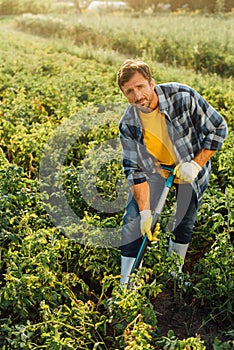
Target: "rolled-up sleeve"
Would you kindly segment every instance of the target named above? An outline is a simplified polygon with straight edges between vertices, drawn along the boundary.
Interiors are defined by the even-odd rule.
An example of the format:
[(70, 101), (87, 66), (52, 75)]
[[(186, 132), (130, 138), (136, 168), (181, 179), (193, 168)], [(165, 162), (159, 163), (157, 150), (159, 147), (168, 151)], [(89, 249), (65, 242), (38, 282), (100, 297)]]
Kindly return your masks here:
[[(138, 150), (137, 141), (133, 136), (133, 131), (130, 126), (123, 122), (120, 122), (119, 126), (120, 134), (120, 139), (122, 146), (122, 161), (124, 172), (128, 182), (129, 187), (130, 186), (141, 183), (147, 181), (146, 176), (140, 166)], [(136, 127), (131, 127), (134, 128)]]

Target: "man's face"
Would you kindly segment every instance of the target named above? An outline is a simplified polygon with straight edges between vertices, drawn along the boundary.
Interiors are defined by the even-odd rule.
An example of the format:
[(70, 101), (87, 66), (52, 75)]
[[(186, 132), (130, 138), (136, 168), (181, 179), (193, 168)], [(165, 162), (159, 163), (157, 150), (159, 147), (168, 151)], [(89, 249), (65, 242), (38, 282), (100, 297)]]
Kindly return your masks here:
[(138, 72), (136, 72), (130, 79), (129, 81), (125, 83), (122, 87), (122, 90), (124, 94), (128, 100), (129, 103), (135, 105), (140, 109), (144, 111), (149, 111), (155, 108), (156, 108), (157, 104), (158, 101), (157, 96), (154, 90), (154, 82), (153, 78), (150, 83), (144, 76)]

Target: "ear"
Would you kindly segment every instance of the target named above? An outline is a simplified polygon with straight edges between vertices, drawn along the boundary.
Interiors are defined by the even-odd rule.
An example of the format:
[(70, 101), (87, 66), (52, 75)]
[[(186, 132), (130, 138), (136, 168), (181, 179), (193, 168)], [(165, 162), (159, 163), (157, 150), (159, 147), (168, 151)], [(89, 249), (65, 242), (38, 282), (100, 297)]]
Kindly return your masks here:
[(150, 82), (150, 86), (153, 88), (154, 88), (155, 82), (153, 78), (152, 78)]

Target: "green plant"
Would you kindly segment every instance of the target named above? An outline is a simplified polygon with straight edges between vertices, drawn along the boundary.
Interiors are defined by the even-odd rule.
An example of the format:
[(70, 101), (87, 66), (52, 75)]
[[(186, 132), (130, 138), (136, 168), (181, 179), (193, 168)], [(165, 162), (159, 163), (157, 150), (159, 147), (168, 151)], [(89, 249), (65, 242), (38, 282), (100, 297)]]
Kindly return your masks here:
[(233, 246), (228, 237), (228, 232), (217, 234), (216, 239), (210, 249), (200, 261), (197, 267), (199, 273), (196, 277), (196, 283), (194, 286), (196, 300), (200, 302), (203, 306), (209, 310), (209, 317), (207, 323), (209, 319), (215, 320), (216, 318), (220, 322), (227, 322), (231, 327), (233, 324), (233, 299), (232, 297), (234, 289), (233, 276), (233, 271), (232, 267), (233, 263)]
[(204, 341), (200, 340), (200, 336), (195, 337), (191, 337), (187, 339), (181, 340), (178, 339), (174, 334), (173, 330), (169, 330), (167, 337), (162, 337), (160, 340), (156, 341), (156, 349), (171, 350), (181, 350), (185, 349), (190, 350), (205, 350), (206, 346), (204, 345)]
[[(107, 316), (108, 322), (114, 330), (116, 336), (121, 345), (124, 340), (124, 344), (132, 341), (136, 343), (143, 342), (141, 345), (145, 344), (146, 339), (152, 338), (148, 333), (157, 327), (157, 319), (152, 305), (142, 289), (145, 284), (141, 278), (141, 282), (134, 291), (134, 289), (129, 290), (126, 288), (120, 288), (117, 286), (113, 289), (111, 298), (103, 302), (108, 311)], [(139, 341), (135, 339), (137, 331), (134, 329), (142, 330), (139, 335)], [(124, 335), (124, 339), (122, 339), (122, 335)], [(138, 278), (135, 283), (138, 283)]]
[(152, 344), (152, 337), (151, 333), (154, 328), (150, 325), (143, 322), (141, 313), (125, 328), (123, 335), (126, 346), (123, 348), (126, 350), (131, 350), (136, 349), (134, 350), (140, 349), (138, 350), (154, 349), (153, 345)]
[(221, 341), (216, 337), (213, 344), (213, 349), (216, 350), (231, 350), (234, 345), (234, 341), (232, 340), (224, 342)]

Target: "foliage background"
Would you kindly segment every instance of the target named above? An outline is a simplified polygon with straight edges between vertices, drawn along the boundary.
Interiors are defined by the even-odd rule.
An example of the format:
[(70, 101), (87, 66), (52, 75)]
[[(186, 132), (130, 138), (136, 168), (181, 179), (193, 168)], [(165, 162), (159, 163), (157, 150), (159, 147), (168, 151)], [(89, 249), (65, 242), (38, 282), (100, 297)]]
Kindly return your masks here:
[[(137, 13), (79, 14), (66, 5), (54, 2), (12, 1), (0, 1), (1, 22), (0, 129), (0, 230), (0, 270), (0, 319), (0, 345), (2, 349), (182, 349), (231, 349), (233, 345), (233, 178), (233, 15), (221, 13), (210, 16), (178, 10), (174, 13), (145, 14), (139, 17)], [(45, 208), (40, 186), (39, 175), (41, 161), (47, 142), (57, 129), (77, 114), (88, 126), (71, 148), (63, 165), (63, 187), (70, 205), (82, 219), (82, 237), (92, 239), (106, 227), (118, 230), (121, 226), (122, 211), (112, 214), (96, 211), (82, 197), (79, 186), (79, 171), (84, 165), (85, 158), (89, 155), (92, 169), (96, 170), (99, 150), (93, 155), (93, 147), (118, 136), (117, 120), (121, 117), (125, 101), (116, 85), (116, 71), (124, 59), (129, 56), (140, 57), (148, 61), (157, 82), (178, 81), (194, 86), (224, 117), (229, 124), (229, 135), (222, 149), (213, 157), (211, 181), (198, 216), (186, 264), (192, 286), (188, 293), (172, 279), (169, 272), (176, 260), (167, 256), (168, 233), (165, 228), (175, 200), (172, 194), (160, 219), (162, 230), (158, 243), (147, 251), (143, 268), (137, 277), (139, 286), (136, 291), (119, 290), (120, 256), (118, 248), (98, 247), (82, 244), (75, 239), (68, 238), (52, 221)], [(199, 332), (193, 334), (187, 330), (187, 336), (181, 339), (172, 328), (166, 335), (161, 331), (155, 301), (170, 288), (174, 289), (174, 298), (181, 309), (188, 297), (194, 314), (201, 309), (205, 312), (202, 328), (218, 323), (220, 331), (203, 338)], [(97, 185), (100, 194), (111, 203), (117, 196), (116, 184), (122, 176), (119, 154), (99, 170)], [(49, 202), (56, 204), (60, 200), (52, 190)], [(155, 25), (149, 27), (149, 20)], [(91, 120), (95, 120), (95, 129)]]

